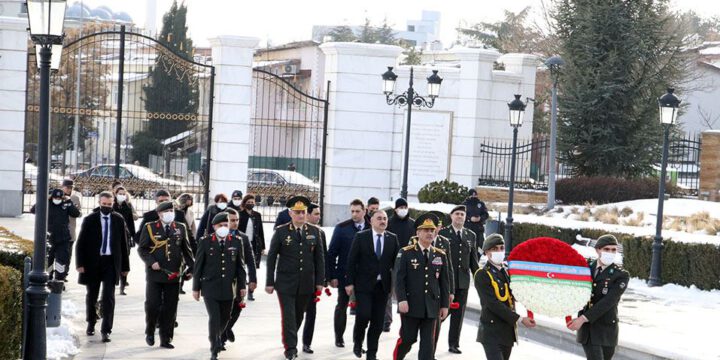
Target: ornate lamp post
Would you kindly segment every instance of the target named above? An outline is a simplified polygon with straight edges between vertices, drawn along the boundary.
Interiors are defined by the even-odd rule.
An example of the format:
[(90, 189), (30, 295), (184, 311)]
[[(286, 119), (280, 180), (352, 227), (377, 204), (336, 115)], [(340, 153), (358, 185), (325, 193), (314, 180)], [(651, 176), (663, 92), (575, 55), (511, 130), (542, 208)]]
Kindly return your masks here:
[(668, 88), (667, 93), (658, 99), (659, 109), (659, 119), (664, 129), (663, 148), (659, 183), (658, 206), (656, 224), (656, 231), (652, 247), (652, 254), (651, 271), (648, 283), (649, 286), (662, 286), (662, 252), (663, 248), (662, 239), (663, 212), (667, 162), (668, 156), (668, 145), (670, 128), (676, 123), (679, 107), (681, 100), (673, 94), (674, 88)]
[(397, 75), (392, 71), (394, 67), (388, 67), (388, 70), (382, 75), (383, 83), (383, 92), (386, 96), (386, 101), (388, 105), (397, 105), (401, 107), (409, 104), (407, 111), (407, 117), (405, 137), (404, 165), (403, 169), (401, 191), (400, 197), (407, 199), (407, 186), (408, 176), (409, 154), (410, 135), (412, 112), (412, 106), (432, 108), (436, 99), (439, 95), (440, 86), (443, 79), (437, 74), (438, 70), (432, 70), (433, 74), (427, 77), (429, 102), (424, 98), (416, 93), (413, 87), (414, 68), (410, 66), (410, 72), (409, 87), (405, 93), (392, 97), (397, 79)]
[(38, 142), (38, 159), (37, 198), (34, 240), (34, 250), (32, 262), (32, 270), (29, 274), (29, 285), (26, 290), (29, 301), (29, 309), (27, 323), (27, 341), (24, 348), (24, 359), (46, 359), (46, 315), (47, 299), (49, 292), (47, 287), (48, 275), (45, 271), (46, 257), (46, 243), (48, 202), (44, 197), (48, 190), (49, 152), (50, 72), (51, 68), (56, 70), (59, 66), (62, 48), (64, 19), (66, 6), (66, 0), (28, 0), (27, 5), (30, 36), (36, 47), (40, 78)]
[(517, 138), (518, 132), (518, 128), (522, 126), (526, 104), (520, 100), (521, 96), (517, 94), (513, 96), (516, 98), (508, 104), (509, 110), (509, 118), (510, 124), (513, 129), (513, 137), (511, 161), (510, 178), (508, 209), (505, 228), (506, 256), (512, 251), (513, 245), (512, 233), (513, 227), (513, 218), (512, 218), (514, 194), (514, 188), (516, 161)]

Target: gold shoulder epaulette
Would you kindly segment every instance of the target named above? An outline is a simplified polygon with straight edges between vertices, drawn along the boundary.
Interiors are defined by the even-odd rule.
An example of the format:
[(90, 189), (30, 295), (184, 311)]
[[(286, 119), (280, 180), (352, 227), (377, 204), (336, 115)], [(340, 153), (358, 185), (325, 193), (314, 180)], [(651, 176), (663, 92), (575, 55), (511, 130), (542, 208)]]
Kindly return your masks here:
[(408, 245), (402, 248), (403, 251), (407, 251), (411, 250), (415, 248), (415, 244), (412, 244)]
[(446, 255), (445, 251), (442, 250), (442, 249), (435, 247), (433, 247), (434, 251), (439, 253), (443, 255)]

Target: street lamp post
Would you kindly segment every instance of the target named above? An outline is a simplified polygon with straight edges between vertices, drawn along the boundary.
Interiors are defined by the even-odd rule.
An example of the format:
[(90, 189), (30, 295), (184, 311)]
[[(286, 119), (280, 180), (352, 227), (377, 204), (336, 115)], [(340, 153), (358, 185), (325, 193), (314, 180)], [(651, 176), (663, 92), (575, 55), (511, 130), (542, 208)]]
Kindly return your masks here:
[(664, 246), (662, 243), (662, 235), (663, 215), (666, 175), (666, 171), (668, 155), (668, 145), (670, 128), (676, 123), (679, 107), (681, 100), (673, 94), (674, 88), (668, 88), (667, 93), (658, 99), (660, 121), (664, 129), (663, 148), (659, 183), (658, 206), (656, 224), (656, 231), (652, 247), (652, 254), (651, 271), (648, 283), (649, 286), (662, 286), (662, 251)]
[(516, 155), (518, 128), (522, 126), (526, 104), (520, 100), (521, 95), (516, 95), (514, 100), (508, 103), (510, 124), (513, 129), (513, 136), (511, 162), (510, 176), (509, 195), (507, 215), (505, 229), (506, 257), (512, 251), (513, 245), (512, 233), (513, 227), (513, 220), (512, 216), (513, 210), (515, 173), (516, 163)]
[(556, 152), (557, 130), (557, 88), (560, 68), (565, 64), (564, 60), (559, 56), (555, 55), (547, 59), (545, 64), (550, 71), (553, 83), (552, 92), (551, 109), (550, 138), (549, 161), (548, 197), (546, 206), (548, 210), (553, 209), (555, 204), (555, 186), (557, 165), (556, 164)]
[(400, 196), (407, 200), (407, 186), (408, 178), (409, 156), (410, 133), (412, 112), (412, 106), (432, 108), (436, 99), (439, 95), (440, 86), (443, 79), (439, 76), (437, 70), (432, 70), (433, 74), (427, 77), (429, 102), (424, 98), (416, 93), (413, 87), (414, 68), (410, 67), (409, 87), (405, 93), (392, 97), (397, 79), (397, 75), (392, 71), (394, 67), (388, 67), (388, 70), (382, 74), (383, 84), (383, 92), (386, 96), (386, 101), (388, 105), (397, 105), (401, 107), (408, 104), (405, 137), (404, 161), (402, 179), (401, 192)]
[(27, 342), (24, 348), (23, 359), (46, 359), (46, 316), (47, 300), (49, 292), (47, 287), (48, 275), (45, 270), (46, 258), (46, 245), (48, 201), (44, 196), (48, 190), (49, 153), (50, 91), (50, 70), (59, 68), (63, 36), (63, 27), (66, 4), (65, 0), (27, 0), (27, 5), (30, 36), (36, 47), (40, 78), (38, 142), (38, 164), (37, 193), (34, 241), (34, 250), (32, 260), (32, 269), (28, 276), (29, 284), (27, 290), (29, 307), (27, 323)]

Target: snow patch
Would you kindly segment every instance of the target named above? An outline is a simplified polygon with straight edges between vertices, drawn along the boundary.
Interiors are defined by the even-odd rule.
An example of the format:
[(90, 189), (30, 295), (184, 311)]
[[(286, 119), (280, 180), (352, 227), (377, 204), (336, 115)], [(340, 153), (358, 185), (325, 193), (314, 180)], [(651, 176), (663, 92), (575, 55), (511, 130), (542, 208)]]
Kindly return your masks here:
[(53, 359), (58, 360), (70, 357), (79, 353), (75, 333), (70, 320), (76, 317), (78, 313), (77, 305), (72, 300), (63, 299), (61, 313), (62, 318), (60, 327), (54, 328), (47, 328), (46, 332), (47, 340), (47, 359)]

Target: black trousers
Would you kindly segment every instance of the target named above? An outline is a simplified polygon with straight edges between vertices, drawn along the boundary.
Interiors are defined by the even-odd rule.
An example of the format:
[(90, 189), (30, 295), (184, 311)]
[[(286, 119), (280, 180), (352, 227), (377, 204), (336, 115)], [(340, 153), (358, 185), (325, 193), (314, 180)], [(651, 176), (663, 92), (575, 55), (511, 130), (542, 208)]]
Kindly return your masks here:
[(383, 329), (385, 313), (385, 309), (389, 295), (383, 288), (382, 283), (378, 281), (375, 286), (372, 293), (361, 292), (355, 293), (356, 303), (357, 303), (356, 314), (353, 336), (354, 345), (356, 349), (362, 348), (362, 344), (364, 340), (366, 328), (370, 327), (367, 331), (367, 355), (371, 360), (377, 354), (379, 338)]
[(450, 319), (448, 341), (449, 347), (459, 347), (459, 341), (465, 313), (468, 294), (468, 289), (455, 289), (454, 301), (458, 302), (461, 308), (457, 309), (449, 309)]
[(598, 345), (587, 344), (583, 344), (583, 349), (585, 353), (588, 360), (610, 360), (613, 358), (615, 351), (615, 347), (611, 347)]
[(203, 297), (206, 309), (208, 313), (209, 317), (208, 331), (211, 350), (217, 350), (221, 344), (221, 336), (230, 317), (231, 312), (232, 300), (220, 300), (210, 299), (206, 297)]
[[(52, 245), (48, 254), (48, 264), (53, 264), (53, 278), (60, 280), (64, 280), (67, 276), (69, 265), (70, 258), (71, 244), (69, 241), (61, 241), (57, 242), (53, 241)], [(54, 269), (58, 269), (54, 264), (56, 263), (63, 266), (65, 270), (61, 272)]]
[(343, 286), (338, 286), (338, 297), (337, 304), (335, 308), (334, 317), (334, 330), (335, 334), (336, 342), (342, 340), (346, 329), (347, 321), (347, 309), (349, 301), (349, 297), (346, 292)]
[(302, 322), (305, 310), (311, 295), (309, 294), (288, 294), (277, 292), (281, 313), (282, 337), (282, 341), (286, 354), (291, 353), (296, 353), (298, 340), (297, 332)]
[(395, 295), (396, 271), (394, 269), (391, 273), (391, 289), (390, 296), (388, 296), (387, 302), (385, 310), (384, 321), (384, 326), (390, 327), (392, 323), (393, 319), (392, 307), (393, 299)]
[(483, 345), (486, 357), (487, 360), (509, 360), (512, 350), (512, 346), (503, 345), (499, 344), (491, 343), (483, 343)]
[(232, 306), (230, 316), (224, 330), (224, 334), (226, 335), (228, 331), (232, 330), (233, 327), (239, 318), (240, 315), (242, 311), (242, 308), (240, 307), (241, 301), (241, 299), (237, 298), (235, 298), (232, 303)]
[(317, 311), (317, 306), (314, 300), (315, 297), (313, 293), (310, 298), (306, 308), (303, 330), (303, 340), (302, 338), (303, 345), (311, 346), (314, 333), (315, 323)]
[(437, 319), (433, 318), (417, 318), (401, 315), (401, 322), (400, 337), (397, 342), (393, 355), (393, 360), (403, 360), (413, 345), (417, 340), (418, 331), (420, 334), (420, 347), (418, 355), (418, 360), (432, 360), (433, 358), (435, 325), (437, 324)]
[(174, 325), (177, 311), (179, 292), (179, 283), (163, 283), (148, 281), (146, 284), (146, 298), (145, 303), (146, 323), (146, 327), (145, 331), (146, 335), (154, 335), (156, 326), (159, 320), (159, 334), (162, 342), (171, 342), (174, 335)]
[(111, 334), (113, 325), (115, 301), (115, 283), (116, 275), (113, 258), (112, 256), (100, 256), (100, 269), (99, 280), (95, 282), (86, 285), (86, 321), (90, 324), (94, 325), (97, 321), (96, 304), (97, 303), (101, 285), (102, 285), (102, 304), (103, 314), (101, 328), (101, 333)]

